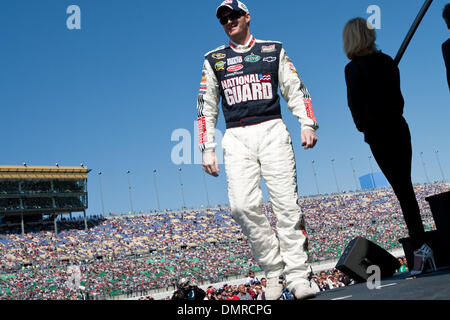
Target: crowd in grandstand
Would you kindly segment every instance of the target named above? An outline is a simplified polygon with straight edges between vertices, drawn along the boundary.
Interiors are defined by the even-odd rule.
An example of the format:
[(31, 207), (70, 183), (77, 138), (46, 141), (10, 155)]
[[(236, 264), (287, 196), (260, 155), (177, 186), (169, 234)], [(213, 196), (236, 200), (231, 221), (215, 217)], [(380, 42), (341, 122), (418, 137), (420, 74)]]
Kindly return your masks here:
[[(249, 276), (245, 282), (237, 285), (225, 284), (219, 287), (212, 285), (208, 286), (206, 290), (199, 289), (194, 283), (190, 284), (189, 279), (181, 279), (179, 285), (178, 290), (175, 291), (172, 296), (166, 296), (166, 299), (179, 300), (177, 299), (190, 300), (265, 300), (265, 292), (267, 285), (267, 279), (263, 277), (259, 279), (251, 268), (249, 272)], [(318, 290), (323, 291), (329, 290), (349, 285), (352, 283), (351, 279), (338, 270), (334, 269), (327, 271), (322, 271), (318, 274), (312, 275), (311, 281), (317, 285)], [(280, 300), (294, 300), (294, 296), (289, 291), (286, 287), (286, 282), (283, 280), (283, 291)], [(148, 299), (152, 296), (147, 296), (140, 299)]]
[[(254, 272), (250, 269), (249, 276), (245, 282), (238, 285), (225, 284), (218, 287), (211, 285), (205, 290), (203, 295), (194, 284), (182, 286), (171, 295), (165, 296), (165, 300), (174, 299), (194, 300), (199, 298), (205, 300), (265, 300), (265, 290), (267, 285), (267, 281), (263, 276), (260, 280), (255, 276)], [(336, 269), (324, 270), (317, 274), (312, 274), (311, 279), (313, 285), (315, 284), (320, 292), (334, 289), (351, 285), (355, 282), (342, 272)], [(283, 293), (279, 300), (294, 300), (293, 295), (287, 290), (285, 280), (283, 283)], [(408, 270), (405, 257), (398, 258), (401, 267), (396, 272), (407, 272)], [(145, 300), (154, 299), (151, 296), (140, 297), (140, 300)], [(176, 296), (182, 291), (182, 297)], [(183, 280), (188, 282), (188, 279)]]
[[(343, 248), (356, 236), (362, 236), (377, 243), (387, 250), (400, 247), (398, 239), (409, 236), (399, 204), (391, 189), (381, 189), (375, 192), (369, 191), (328, 196), (302, 199), (300, 205), (306, 214), (309, 238), (310, 260), (315, 261), (325, 260), (339, 256)], [(443, 187), (439, 184), (416, 187), (416, 195), (421, 210), (422, 220), (426, 231), (435, 229), (434, 221), (428, 203), (424, 199), (431, 195), (447, 191), (449, 187)]]
[[(173, 289), (178, 279), (185, 277), (193, 279), (198, 283), (214, 283), (224, 281), (230, 276), (239, 276), (247, 273), (249, 268), (259, 269), (253, 260), (245, 237), (231, 216), (229, 208), (220, 207), (212, 209), (169, 211), (129, 216), (98, 218), (89, 221), (89, 229), (85, 231), (82, 221), (69, 219), (59, 222), (57, 235), (39, 225), (32, 226), (33, 231), (23, 235), (16, 228), (0, 234), (0, 299), (79, 299), (83, 297), (124, 295), (158, 288)], [(401, 247), (398, 239), (407, 236), (403, 218), (397, 201), (390, 188), (369, 191), (318, 196), (300, 199), (299, 204), (305, 215), (309, 247), (309, 262), (338, 258), (348, 242), (356, 236), (363, 236), (387, 249)], [(434, 229), (434, 223), (425, 197), (450, 190), (448, 184), (437, 183), (415, 186), (426, 230)], [(328, 275), (316, 274), (314, 279), (322, 291), (346, 284), (341, 274), (330, 271)], [(79, 266), (81, 276), (79, 280), (82, 290), (73, 290), (70, 284), (72, 278), (68, 266)], [(264, 211), (274, 227), (277, 221), (268, 202), (264, 207)], [(227, 294), (239, 291), (239, 287), (226, 289)], [(263, 292), (263, 288), (258, 289), (256, 283), (253, 287), (248, 288)], [(73, 228), (74, 224), (81, 228)]]

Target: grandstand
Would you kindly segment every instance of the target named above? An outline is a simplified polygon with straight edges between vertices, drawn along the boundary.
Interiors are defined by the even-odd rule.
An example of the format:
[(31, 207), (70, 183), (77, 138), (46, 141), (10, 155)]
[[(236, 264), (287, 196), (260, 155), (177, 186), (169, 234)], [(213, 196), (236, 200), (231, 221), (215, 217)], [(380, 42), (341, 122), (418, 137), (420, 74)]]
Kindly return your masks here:
[[(66, 284), (70, 276), (68, 266), (79, 265), (81, 273), (80, 285), (84, 288), (84, 294), (101, 299), (124, 298), (171, 291), (180, 277), (190, 278), (200, 285), (207, 285), (245, 278), (250, 267), (259, 273), (260, 269), (253, 259), (247, 239), (231, 216), (230, 207), (219, 207), (174, 211), (165, 210), (155, 213), (144, 213), (99, 219), (86, 230), (67, 228), (71, 223), (82, 221), (61, 221), (61, 231), (57, 234), (43, 231), (36, 226), (24, 236), (13, 233), (0, 234), (0, 299), (83, 299), (83, 293), (72, 291)], [(329, 264), (339, 258), (342, 251), (355, 236), (365, 237), (388, 250), (402, 250), (398, 239), (406, 237), (407, 231), (397, 199), (390, 188), (300, 198), (298, 203), (305, 215), (309, 246), (309, 262), (316, 265)], [(450, 183), (435, 183), (414, 186), (421, 210), (426, 231), (433, 230), (435, 226), (426, 197), (448, 191)], [(274, 228), (277, 222), (270, 203), (265, 203), (262, 208)]]
[(57, 226), (57, 216), (65, 214), (72, 215), (72, 212), (84, 212), (85, 228), (87, 231), (86, 210), (88, 206), (87, 197), (87, 175), (90, 170), (82, 166), (78, 167), (46, 166), (28, 166), (25, 164), (22, 166), (0, 166), (0, 227), (8, 229), (20, 225), (23, 236), (25, 233), (25, 224), (33, 225), (53, 222), (55, 233), (58, 233)]

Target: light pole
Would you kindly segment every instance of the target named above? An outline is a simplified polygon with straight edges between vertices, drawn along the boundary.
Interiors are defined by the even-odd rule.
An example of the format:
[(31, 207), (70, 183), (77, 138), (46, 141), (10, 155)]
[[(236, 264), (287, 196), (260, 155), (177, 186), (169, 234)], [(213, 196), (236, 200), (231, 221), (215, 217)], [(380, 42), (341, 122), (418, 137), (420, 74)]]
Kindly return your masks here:
[(446, 181), (442, 167), (440, 161), (438, 153), (440, 151), (436, 150), (435, 149), (435, 153), (436, 157), (440, 170), (442, 177), (442, 182), (445, 182)]
[(371, 177), (372, 183), (373, 188), (377, 188), (376, 187), (373, 174), (374, 174), (372, 165), (371, 161), (372, 157), (371, 155), (368, 156), (371, 173)]
[(423, 152), (420, 152), (420, 156), (421, 160), (425, 175), (427, 183), (430, 184), (430, 181), (426, 170), (425, 165), (423, 158)]
[(155, 168), (153, 171), (153, 174), (154, 172), (153, 176), (155, 192), (155, 196), (157, 201), (158, 210), (160, 211), (161, 210), (160, 207), (159, 197), (158, 192), (156, 178), (156, 174), (157, 172)]
[(178, 169), (179, 175), (179, 180), (180, 186), (182, 197), (183, 204), (183, 208), (186, 208), (185, 200), (184, 196), (183, 185), (181, 177), (181, 173), (182, 169), (180, 168)]
[(317, 178), (317, 176), (314, 166), (315, 161), (313, 159), (312, 161), (312, 165), (313, 173), (314, 177), (317, 190), (317, 194), (320, 194), (318, 183)]
[(333, 159), (335, 158), (331, 159), (331, 163), (334, 176), (338, 193), (340, 193), (340, 189), (339, 187), (337, 178), (335, 170), (334, 163), (335, 159)]
[(131, 185), (129, 175), (131, 172), (129, 170), (125, 173), (127, 174), (128, 183), (129, 195), (130, 205), (131, 213), (135, 212), (133, 210), (132, 200), (131, 187)]
[(355, 191), (359, 190), (358, 184), (356, 176), (356, 173), (354, 168), (353, 163), (354, 158), (352, 157), (351, 156), (350, 161), (351, 166), (354, 179), (355, 185), (355, 189), (356, 187)]
[(207, 204), (207, 208), (211, 207), (210, 206), (209, 197), (206, 181), (205, 176), (206, 174), (204, 170), (202, 170), (203, 172), (203, 180), (206, 194)]
[(99, 182), (100, 196), (102, 208), (102, 212), (103, 216), (105, 215), (104, 208), (103, 194), (102, 189), (102, 182), (101, 178), (102, 172), (99, 172), (98, 174), (99, 178)]

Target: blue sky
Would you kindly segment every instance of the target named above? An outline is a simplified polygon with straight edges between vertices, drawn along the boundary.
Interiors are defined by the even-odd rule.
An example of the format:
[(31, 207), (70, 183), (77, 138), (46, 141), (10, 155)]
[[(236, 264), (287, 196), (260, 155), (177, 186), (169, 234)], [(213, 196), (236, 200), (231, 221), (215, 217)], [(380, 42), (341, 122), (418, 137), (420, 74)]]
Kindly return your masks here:
[[(178, 168), (182, 169), (181, 174), (186, 205), (190, 207), (207, 204), (201, 165), (192, 163), (196, 144), (194, 130), (196, 115), (196, 101), (204, 54), (228, 41), (215, 16), (215, 11), (220, 1), (198, 0), (194, 2), (176, 1), (167, 2), (140, 0), (43, 0), (39, 1), (3, 0), (0, 4), (0, 104), (2, 112), (2, 154), (0, 165), (19, 165), (25, 162), (29, 165), (86, 165), (92, 170), (89, 176), (89, 214), (101, 213), (98, 171), (102, 173), (103, 196), (106, 213), (130, 211), (126, 171), (130, 170), (133, 208), (136, 212), (157, 209), (152, 170), (157, 169), (157, 187), (162, 208), (179, 208), (182, 204)], [(320, 193), (337, 192), (331, 164), (333, 157), (340, 190), (355, 189), (349, 158), (354, 157), (354, 166), (358, 176), (368, 173), (370, 150), (355, 127), (347, 106), (344, 68), (348, 61), (342, 50), (342, 29), (349, 19), (358, 16), (368, 18), (367, 7), (377, 4), (381, 10), (381, 29), (377, 31), (379, 48), (394, 57), (424, 1), (413, 0), (384, 1), (376, 0), (350, 0), (342, 1), (246, 0), (252, 17), (251, 29), (255, 38), (281, 41), (311, 94), (316, 118), (320, 125), (318, 146), (306, 152), (301, 146), (299, 125), (283, 102), (283, 117), (292, 135), (296, 155), (300, 196), (316, 194), (311, 164), (314, 159)], [(441, 175), (434, 151), (439, 149), (439, 156), (446, 178), (450, 177), (450, 147), (449, 142), (450, 96), (446, 81), (440, 44), (450, 36), (441, 17), (442, 9), (447, 1), (435, 0), (399, 65), (405, 105), (405, 117), (410, 126), (413, 142), (413, 182), (427, 182), (420, 157), (422, 151), (429, 180), (441, 180)], [(191, 163), (178, 165), (171, 160), (172, 149), (180, 142), (171, 141), (172, 132), (182, 129), (190, 133)], [(205, 177), (210, 204), (227, 203), (226, 179), (223, 164), (219, 178)], [(65, 24), (69, 16), (65, 10), (73, 3), (81, 8), (81, 30), (69, 30)], [(224, 118), (220, 115), (218, 129), (224, 132)], [(390, 130), (381, 124), (379, 130)]]

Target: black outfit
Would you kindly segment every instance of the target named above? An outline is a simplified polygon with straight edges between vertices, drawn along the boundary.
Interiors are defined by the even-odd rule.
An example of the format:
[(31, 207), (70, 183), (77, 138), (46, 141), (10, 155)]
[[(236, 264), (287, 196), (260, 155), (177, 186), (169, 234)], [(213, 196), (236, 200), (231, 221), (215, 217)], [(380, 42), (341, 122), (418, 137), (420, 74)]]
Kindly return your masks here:
[(345, 75), (347, 86), (348, 103), (357, 129), (364, 133), (364, 139), (368, 143), (376, 161), (392, 187), (395, 194), (399, 201), (414, 249), (418, 249), (425, 241), (425, 233), (420, 214), (420, 210), (416, 198), (411, 179), (411, 169), (412, 155), (411, 138), (409, 128), (403, 116), (404, 101), (400, 88), (400, 79), (399, 70), (392, 58), (380, 51), (369, 55), (355, 58), (345, 67)]
[(445, 64), (446, 66), (447, 78), (449, 89), (450, 91), (450, 39), (447, 40), (447, 41), (442, 44), (442, 51), (444, 59)]

